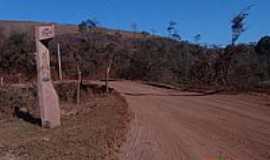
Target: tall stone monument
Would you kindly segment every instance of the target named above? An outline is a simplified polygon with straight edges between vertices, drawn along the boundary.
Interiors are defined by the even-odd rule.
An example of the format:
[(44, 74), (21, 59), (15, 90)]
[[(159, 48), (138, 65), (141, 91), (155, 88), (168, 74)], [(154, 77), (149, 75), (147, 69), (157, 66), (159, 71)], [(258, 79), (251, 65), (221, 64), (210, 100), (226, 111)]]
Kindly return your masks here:
[(48, 43), (54, 36), (55, 38), (55, 29), (54, 25), (49, 25), (47, 26), (41, 26), (35, 27), (35, 31), (36, 47), (37, 51), (36, 54), (37, 70), (38, 76), (37, 80), (38, 94), (38, 98), (40, 110), (41, 119), (43, 127), (52, 128), (56, 127), (61, 125), (60, 116), (60, 114), (59, 99), (54, 87), (51, 79), (50, 64), (50, 56), (48, 48)]

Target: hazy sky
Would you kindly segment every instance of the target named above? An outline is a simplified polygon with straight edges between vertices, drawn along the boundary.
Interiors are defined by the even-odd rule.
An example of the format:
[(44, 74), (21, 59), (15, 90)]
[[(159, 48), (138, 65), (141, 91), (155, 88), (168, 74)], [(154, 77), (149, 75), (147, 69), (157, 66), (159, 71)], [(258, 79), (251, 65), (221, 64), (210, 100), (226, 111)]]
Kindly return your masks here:
[(166, 35), (166, 29), (168, 22), (172, 20), (177, 22), (180, 35), (186, 40), (193, 40), (194, 35), (200, 33), (202, 37), (201, 43), (209, 43), (226, 44), (230, 42), (231, 38), (230, 20), (243, 8), (251, 4), (256, 5), (250, 12), (247, 22), (248, 30), (240, 39), (241, 42), (246, 42), (257, 41), (261, 36), (270, 35), (270, 0), (0, 0), (0, 19), (17, 20), (23, 20), (46, 21), (53, 22), (77, 24), (88, 17), (97, 19), (102, 26), (113, 28), (125, 29), (129, 30), (132, 23), (138, 24), (138, 29), (148, 31), (155, 30), (157, 34)]

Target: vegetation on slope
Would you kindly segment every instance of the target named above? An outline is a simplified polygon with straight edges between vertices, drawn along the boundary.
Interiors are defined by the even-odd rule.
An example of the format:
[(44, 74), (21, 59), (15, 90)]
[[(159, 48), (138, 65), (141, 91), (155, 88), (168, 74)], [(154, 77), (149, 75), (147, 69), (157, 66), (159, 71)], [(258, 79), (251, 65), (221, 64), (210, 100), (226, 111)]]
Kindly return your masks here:
[[(251, 88), (256, 87), (261, 84), (270, 79), (270, 36), (263, 37), (258, 43), (242, 44), (235, 44), (235, 38), (233, 38), (232, 43), (224, 48), (220, 47), (207, 47), (181, 40), (181, 39), (171, 22), (168, 28), (171, 37), (161, 37), (150, 34), (146, 32), (129, 34), (118, 31), (111, 32), (97, 27), (86, 21), (78, 27), (80, 32), (76, 33), (66, 33), (58, 35), (50, 44), (50, 48), (52, 52), (51, 62), (52, 66), (52, 70), (55, 80), (57, 77), (57, 43), (61, 45), (63, 71), (64, 71), (64, 78), (76, 77), (77, 71), (77, 66), (81, 68), (83, 78), (100, 79), (104, 78), (106, 67), (111, 66), (111, 77), (115, 78), (150, 81), (167, 83), (179, 86), (186, 85), (199, 87), (204, 85), (211, 86), (225, 86), (235, 88)], [(19, 74), (22, 79), (28, 80), (35, 78), (34, 43), (33, 39), (29, 34), (25, 33), (14, 32), (7, 37), (3, 34), (5, 30), (0, 30), (0, 73), (8, 79)], [(238, 30), (234, 30), (233, 37), (238, 37), (243, 33)], [(240, 16), (240, 22), (235, 19), (236, 23), (244, 23)], [(232, 27), (238, 26), (234, 24)]]

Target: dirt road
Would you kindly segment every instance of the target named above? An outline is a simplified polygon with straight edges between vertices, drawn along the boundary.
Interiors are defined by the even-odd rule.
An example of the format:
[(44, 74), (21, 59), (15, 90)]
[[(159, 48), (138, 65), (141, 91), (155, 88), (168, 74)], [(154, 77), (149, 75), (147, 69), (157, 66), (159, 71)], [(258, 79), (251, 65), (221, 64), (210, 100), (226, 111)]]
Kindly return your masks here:
[(270, 160), (270, 103), (269, 98), (262, 96), (242, 95), (211, 95), (203, 96), (197, 93), (181, 92), (158, 88), (128, 81), (112, 82), (111, 86), (121, 92), (126, 98), (132, 111), (135, 113), (135, 118), (132, 123), (127, 142), (123, 145), (120, 158), (123, 160), (202, 160), (222, 159), (245, 160)]

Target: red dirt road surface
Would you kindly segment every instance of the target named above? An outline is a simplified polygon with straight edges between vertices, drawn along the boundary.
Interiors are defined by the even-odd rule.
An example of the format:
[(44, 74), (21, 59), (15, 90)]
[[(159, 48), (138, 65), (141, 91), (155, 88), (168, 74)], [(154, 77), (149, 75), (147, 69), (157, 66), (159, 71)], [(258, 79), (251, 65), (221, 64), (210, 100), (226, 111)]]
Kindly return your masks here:
[(111, 86), (121, 92), (126, 98), (130, 108), (135, 114), (135, 119), (131, 122), (131, 126), (127, 141), (122, 147), (120, 158), (123, 160), (216, 160), (270, 160), (270, 104), (269, 97), (244, 94), (232, 95), (226, 95), (218, 94), (205, 96), (197, 93), (183, 92), (158, 88), (128, 81), (122, 81), (120, 82), (111, 82)]

